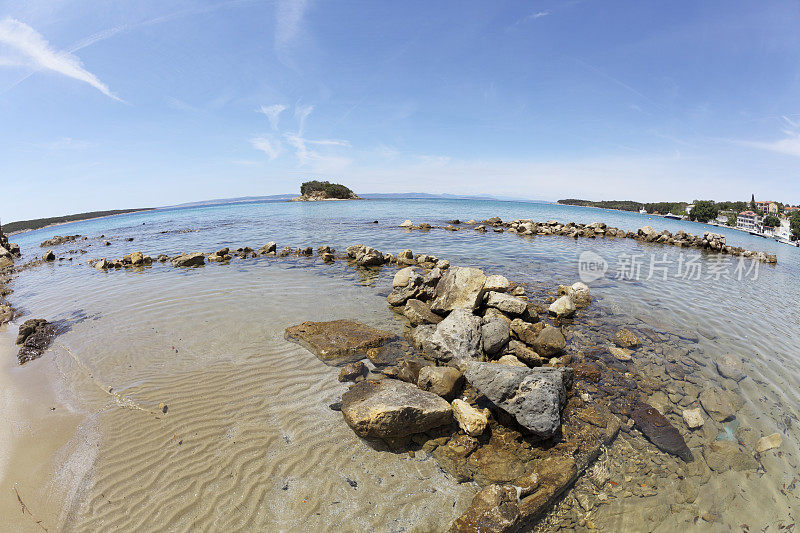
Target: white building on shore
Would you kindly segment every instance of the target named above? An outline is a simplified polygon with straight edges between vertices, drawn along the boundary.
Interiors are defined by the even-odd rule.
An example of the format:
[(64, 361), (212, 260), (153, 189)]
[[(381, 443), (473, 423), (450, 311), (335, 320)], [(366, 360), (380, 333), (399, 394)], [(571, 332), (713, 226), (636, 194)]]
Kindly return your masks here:
[(760, 232), (762, 228), (762, 217), (753, 211), (742, 211), (737, 217), (737, 227), (743, 230)]

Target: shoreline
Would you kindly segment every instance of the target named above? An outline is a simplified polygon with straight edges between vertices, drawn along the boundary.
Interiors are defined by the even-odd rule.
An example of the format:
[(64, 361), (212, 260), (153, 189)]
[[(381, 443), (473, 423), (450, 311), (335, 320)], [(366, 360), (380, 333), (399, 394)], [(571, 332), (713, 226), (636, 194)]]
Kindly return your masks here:
[(55, 223), (33, 229), (27, 229), (6, 233), (7, 236), (17, 235), (65, 225), (69, 224), (114, 217), (158, 210), (162, 208), (150, 208), (146, 209), (143, 209), (121, 213), (92, 217), (81, 219)]
[(69, 489), (56, 482), (65, 474), (58, 461), (68, 449), (84, 417), (73, 410), (58, 391), (59, 373), (54, 355), (22, 366), (17, 365), (12, 327), (17, 325), (13, 322), (0, 328), (0, 409), (3, 414), (0, 418), (0, 514), (7, 522), (3, 525), (18, 531), (41, 531), (42, 527), (54, 530), (58, 526), (63, 504), (68, 503), (61, 493), (67, 493)]

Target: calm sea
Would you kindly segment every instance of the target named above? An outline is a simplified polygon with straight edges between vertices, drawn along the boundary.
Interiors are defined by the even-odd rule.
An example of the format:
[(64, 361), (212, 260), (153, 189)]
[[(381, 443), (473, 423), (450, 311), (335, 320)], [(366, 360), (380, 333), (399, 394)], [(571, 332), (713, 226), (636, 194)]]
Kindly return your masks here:
[[(401, 457), (364, 446), (326, 406), (344, 391), (332, 370), (281, 337), (284, 328), (305, 320), (353, 318), (401, 332), (402, 324), (385, 306), (393, 269), (366, 274), (339, 262), (327, 267), (316, 258), (257, 258), (181, 271), (163, 263), (139, 270), (100, 272), (85, 264), (88, 259), (117, 258), (136, 250), (155, 256), (277, 243), (279, 248), (328, 245), (340, 251), (359, 242), (393, 254), (408, 248), (527, 283), (530, 295), (543, 298), (559, 284), (579, 281), (581, 260), (601, 261), (606, 274), (589, 283), (595, 300), (587, 315), (594, 327), (629, 327), (648, 340), (634, 356), (635, 363), (664, 381), (667, 412), (702, 462), (706, 446), (729, 433), (743, 452), (758, 461), (757, 469), (720, 468), (673, 472), (656, 448), (641, 448), (667, 475), (651, 476), (654, 466), (616, 473), (642, 439), (627, 433), (606, 454), (615, 489), (594, 492), (588, 509), (576, 504), (579, 488), (561, 502), (569, 528), (588, 518), (605, 530), (673, 530), (678, 527), (732, 528), (789, 525), (800, 504), (795, 486), (800, 439), (800, 249), (730, 229), (625, 212), (539, 203), (463, 200), (372, 200), (310, 203), (266, 202), (157, 210), (69, 224), (13, 236), (27, 260), (44, 252), (39, 243), (54, 235), (81, 234), (89, 239), (53, 248), (59, 257), (73, 257), (26, 271), (15, 281), (13, 302), (31, 317), (70, 320), (71, 328), (38, 364), (55, 364), (64, 378), (59, 385), (75, 410), (91, 420), (65, 453), (85, 458), (72, 476), (53, 475), (56, 493), (70, 511), (59, 518), (64, 530), (129, 529), (249, 529), (276, 525), (278, 530), (325, 528), (339, 523), (343, 530), (441, 530), (467, 506), (475, 488), (455, 485), (430, 459)], [(436, 224), (490, 218), (601, 222), (630, 231), (649, 224), (657, 230), (722, 233), (731, 245), (778, 254), (777, 266), (624, 239), (573, 239), (556, 236), (524, 237), (506, 233), (465, 231), (406, 231), (396, 226), (405, 219)], [(743, 399), (734, 429), (709, 420), (701, 432), (688, 432), (679, 414), (686, 405), (698, 406), (682, 392), (687, 381), (672, 382), (660, 368), (673, 349), (699, 363), (691, 381), (697, 389), (720, 386)], [(718, 375), (713, 360), (728, 353), (742, 361), (747, 378), (738, 383)], [(777, 432), (784, 438), (780, 448), (757, 456), (753, 449), (759, 437)], [(148, 415), (161, 401), (170, 403), (170, 414), (156, 422)], [(686, 478), (697, 492), (692, 499), (681, 492)], [(633, 489), (652, 482), (652, 494)], [(85, 442), (97, 447), (86, 456)]]

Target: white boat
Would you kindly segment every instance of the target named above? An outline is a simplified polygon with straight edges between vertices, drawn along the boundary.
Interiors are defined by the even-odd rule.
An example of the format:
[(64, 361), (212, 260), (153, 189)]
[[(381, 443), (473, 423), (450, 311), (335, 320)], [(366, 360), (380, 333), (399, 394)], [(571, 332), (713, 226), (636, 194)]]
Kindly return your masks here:
[(670, 213), (666, 213), (668, 214), (664, 215), (664, 218), (677, 220), (681, 220), (683, 218), (679, 215), (677, 215)]
[(777, 236), (773, 238), (775, 241), (793, 246), (800, 246), (800, 241), (791, 241), (791, 240), (781, 236)]
[(640, 215), (641, 214), (645, 214), (644, 215), (648, 214), (646, 210), (646, 209), (643, 208), (639, 210)]

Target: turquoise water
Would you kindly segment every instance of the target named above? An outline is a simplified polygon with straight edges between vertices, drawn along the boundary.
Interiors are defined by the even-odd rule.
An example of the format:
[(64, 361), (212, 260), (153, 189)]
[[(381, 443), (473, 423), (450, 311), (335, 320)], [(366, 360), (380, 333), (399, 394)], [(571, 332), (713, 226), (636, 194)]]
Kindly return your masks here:
[[(122, 390), (145, 390), (153, 379), (153, 360), (164, 373), (188, 372), (186, 359), (121, 350), (120, 343), (146, 342), (157, 321), (169, 322), (185, 344), (193, 336), (207, 340), (186, 345), (195, 365), (234, 360), (257, 341), (236, 332), (238, 323), (257, 336), (256, 320), (275, 338), (270, 350), (285, 350), (279, 338), (282, 328), (302, 320), (348, 317), (399, 328), (383, 297), (390, 290), (391, 268), (367, 275), (339, 262), (327, 267), (317, 259), (284, 258), (234, 259), (230, 265), (211, 264), (201, 269), (181, 270), (160, 263), (141, 270), (99, 272), (85, 264), (88, 259), (117, 258), (136, 250), (152, 255), (260, 246), (269, 241), (292, 248), (329, 245), (340, 251), (359, 242), (393, 254), (407, 248), (524, 282), (532, 298), (544, 299), (560, 284), (579, 280), (579, 258), (583, 252), (594, 252), (608, 263), (607, 275), (590, 283), (594, 304), (574, 321), (570, 341), (575, 352), (606, 344), (616, 328), (626, 325), (646, 341), (633, 357), (638, 369), (662, 383), (664, 393), (652, 400), (682, 432), (703, 466), (706, 447), (721, 435), (758, 461), (759, 471), (685, 472), (634, 435), (624, 434), (607, 453), (615, 488), (598, 491), (580, 484), (558, 506), (571, 521), (553, 527), (574, 527), (589, 516), (598, 527), (608, 530), (672, 530), (679, 527), (711, 528), (789, 524), (800, 503), (793, 482), (800, 455), (800, 249), (730, 229), (624, 212), (540, 203), (459, 200), (371, 200), (309, 203), (268, 202), (157, 210), (68, 224), (13, 236), (11, 240), (20, 244), (26, 261), (45, 252), (38, 243), (57, 234), (83, 234), (89, 239), (53, 248), (58, 256), (74, 260), (45, 264), (19, 275), (12, 301), (33, 316), (79, 318), (62, 340), (87, 367)], [(491, 218), (599, 222), (631, 231), (644, 226), (700, 234), (706, 231), (724, 234), (728, 244), (778, 255), (778, 265), (758, 264), (699, 251), (619, 239), (573, 239), (556, 236), (524, 237), (507, 233), (464, 231), (407, 231), (396, 226), (405, 219), (443, 226), (449, 221)], [(722, 387), (743, 399), (735, 424), (721, 425), (707, 418), (703, 430), (691, 432), (682, 424), (681, 409), (700, 405), (685, 393), (686, 388)], [(713, 360), (726, 352), (741, 359), (747, 378), (739, 383), (719, 376)], [(776, 432), (783, 434), (782, 448), (755, 457), (754, 446), (759, 437)], [(654, 496), (643, 496), (633, 489), (637, 483), (649, 483), (655, 467), (666, 469)], [(680, 500), (671, 482), (691, 478), (699, 494), (693, 501)], [(633, 465), (630, 454), (642, 446), (644, 466), (614, 475), (614, 463)], [(691, 359), (686, 378), (675, 379), (669, 367)], [(587, 490), (596, 502), (589, 510), (572, 502)], [(327, 294), (316, 307), (313, 289), (317, 286)], [(639, 276), (629, 275), (632, 257), (640, 263)], [(390, 500), (373, 512), (390, 514)], [(210, 327), (223, 342), (206, 338)], [(652, 513), (656, 501), (668, 514)], [(165, 336), (158, 345), (179, 342)]]

